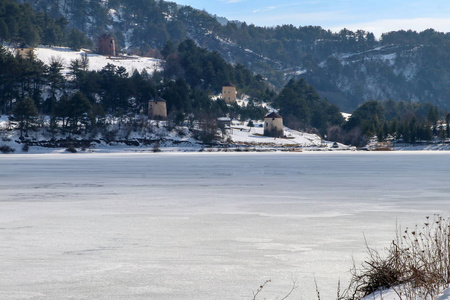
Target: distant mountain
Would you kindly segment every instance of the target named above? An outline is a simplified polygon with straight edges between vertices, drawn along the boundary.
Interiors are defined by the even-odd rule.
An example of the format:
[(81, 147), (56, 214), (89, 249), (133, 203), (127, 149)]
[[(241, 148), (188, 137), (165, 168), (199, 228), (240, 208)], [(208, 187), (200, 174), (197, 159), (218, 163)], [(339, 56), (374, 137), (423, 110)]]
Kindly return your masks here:
[(430, 29), (419, 33), (412, 31), (400, 31), (383, 34), (380, 40), (376, 40), (373, 34), (360, 30), (355, 32), (344, 29), (337, 33), (314, 26), (297, 27), (288, 25), (266, 28), (224, 19), (190, 7), (164, 1), (146, 0), (23, 0), (17, 2), (28, 2), (36, 9), (47, 12), (55, 18), (63, 16), (69, 20), (70, 25), (86, 33), (94, 39), (105, 32), (112, 34), (123, 49), (145, 53), (155, 53), (154, 49), (162, 49), (168, 40), (178, 43), (188, 38), (193, 39), (199, 46), (219, 52), (228, 62), (243, 64), (254, 72), (263, 74), (275, 87), (280, 88), (291, 78), (303, 77), (331, 102), (337, 104), (344, 110), (353, 110), (361, 103), (372, 98), (381, 100), (388, 99), (433, 103), (444, 109), (450, 109), (448, 97), (450, 90), (450, 34), (441, 33)]

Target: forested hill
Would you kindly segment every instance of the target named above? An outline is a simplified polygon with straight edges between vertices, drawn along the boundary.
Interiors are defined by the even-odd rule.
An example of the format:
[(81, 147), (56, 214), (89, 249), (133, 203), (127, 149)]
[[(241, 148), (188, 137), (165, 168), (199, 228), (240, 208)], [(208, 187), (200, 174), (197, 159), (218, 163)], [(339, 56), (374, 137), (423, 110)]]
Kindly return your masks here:
[(87, 33), (93, 39), (107, 31), (116, 37), (119, 46), (142, 53), (157, 53), (169, 40), (176, 44), (188, 38), (192, 39), (202, 47), (219, 52), (228, 62), (241, 63), (256, 73), (260, 73), (267, 77), (276, 87), (282, 87), (290, 78), (303, 77), (331, 102), (337, 104), (344, 110), (353, 110), (359, 104), (372, 98), (381, 100), (390, 99), (433, 103), (444, 109), (450, 108), (448, 97), (450, 89), (450, 34), (441, 33), (430, 29), (419, 33), (412, 31), (401, 31), (386, 33), (378, 40), (370, 33), (363, 31), (354, 32), (344, 29), (336, 33), (323, 29), (318, 26), (296, 27), (289, 25), (266, 28), (249, 25), (244, 22), (227, 22), (206, 12), (164, 1), (144, 0), (23, 0), (19, 2), (29, 2), (36, 9), (46, 12), (54, 18), (65, 17), (69, 20), (70, 26)]

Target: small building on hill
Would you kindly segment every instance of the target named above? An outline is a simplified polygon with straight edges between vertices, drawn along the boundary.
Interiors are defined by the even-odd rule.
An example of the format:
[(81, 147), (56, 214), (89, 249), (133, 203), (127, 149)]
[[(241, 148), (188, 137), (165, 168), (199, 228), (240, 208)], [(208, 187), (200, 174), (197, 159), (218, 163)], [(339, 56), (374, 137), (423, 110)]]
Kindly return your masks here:
[(276, 137), (280, 137), (284, 136), (283, 118), (278, 114), (274, 112), (272, 112), (264, 117), (264, 136)]
[(103, 55), (111, 57), (116, 55), (116, 51), (115, 42), (113, 38), (108, 34), (104, 34), (98, 38), (97, 45), (97, 53)]
[(231, 119), (227, 117), (219, 117), (217, 120), (217, 126), (220, 128), (231, 128)]
[(31, 47), (25, 44), (23, 44), (19, 46), (21, 47), (16, 48), (15, 51), (15, 55), (18, 56), (19, 56), (25, 59), (29, 59), (33, 57), (34, 55), (34, 49)]
[(236, 88), (233, 84), (229, 83), (226, 83), (222, 88), (222, 99), (228, 104), (232, 104), (236, 102)]
[(150, 119), (157, 120), (166, 120), (167, 118), (167, 111), (166, 102), (165, 100), (161, 98), (156, 98), (158, 99), (153, 99), (149, 101), (148, 106), (148, 116)]

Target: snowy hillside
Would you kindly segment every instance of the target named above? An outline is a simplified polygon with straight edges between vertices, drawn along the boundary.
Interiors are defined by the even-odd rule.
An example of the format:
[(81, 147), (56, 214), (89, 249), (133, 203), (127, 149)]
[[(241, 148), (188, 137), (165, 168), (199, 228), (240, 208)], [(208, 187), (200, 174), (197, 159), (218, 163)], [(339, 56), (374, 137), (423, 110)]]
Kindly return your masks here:
[[(89, 151), (101, 152), (116, 151), (151, 151), (154, 143), (158, 141), (162, 151), (198, 151), (204, 147), (200, 141), (194, 138), (199, 129), (197, 124), (190, 128), (183, 126), (170, 130), (165, 127), (166, 122), (150, 122), (143, 128), (130, 131), (129, 126), (120, 126), (122, 120), (109, 116), (107, 123), (111, 125), (106, 131), (111, 130), (115, 132), (115, 139), (105, 138), (106, 132), (99, 132), (94, 135), (88, 134), (71, 136), (74, 140), (83, 141), (83, 145), (88, 145)], [(263, 136), (263, 122), (259, 120), (253, 120), (254, 126), (248, 126), (248, 121), (243, 122), (233, 121), (232, 126), (224, 131), (217, 130), (218, 141), (218, 148), (223, 147), (239, 149), (244, 148), (289, 149), (294, 147), (297, 152), (301, 147), (315, 150), (337, 149), (348, 149), (347, 146), (324, 141), (316, 134), (308, 134), (284, 127), (285, 138), (275, 138)], [(157, 59), (137, 56), (109, 57), (91, 53), (87, 50), (75, 51), (61, 47), (41, 47), (33, 49), (37, 59), (48, 65), (54, 60), (60, 61), (64, 68), (62, 72), (65, 76), (69, 75), (71, 62), (87, 55), (89, 61), (88, 70), (100, 70), (108, 64), (113, 64), (118, 67), (124, 67), (130, 76), (135, 70), (140, 72), (144, 69), (150, 74), (156, 70), (161, 70), (163, 61)], [(8, 116), (0, 116), (0, 145), (10, 146), (16, 153), (21, 152), (25, 142), (20, 142), (18, 126), (14, 122), (10, 123)], [(64, 151), (67, 147), (54, 144), (55, 148), (43, 148), (42, 145), (47, 144), (51, 136), (46, 129), (37, 129), (29, 132), (26, 143), (30, 146), (30, 153)], [(238, 99), (238, 105), (243, 106), (248, 105), (248, 98), (244, 95), (242, 99)], [(57, 134), (56, 139), (65, 140), (66, 136)], [(262, 105), (270, 110), (274, 109), (263, 102)], [(138, 119), (146, 116), (134, 116)]]
[(370, 99), (387, 99), (423, 102), (430, 102), (448, 110), (450, 105), (447, 99), (450, 82), (447, 77), (450, 67), (448, 56), (450, 35), (430, 29), (420, 32), (402, 30), (389, 32), (376, 39), (373, 33), (360, 30), (354, 32), (344, 28), (337, 33), (317, 26), (299, 26), (286, 25), (267, 28), (247, 25), (242, 19), (238, 22), (211, 15), (206, 11), (166, 1), (146, 1), (147, 5), (138, 5), (139, 1), (126, 0), (120, 1), (106, 1), (102, 0), (82, 1), (83, 7), (76, 1), (34, 0), (22, 0), (18, 2), (28, 2), (34, 9), (49, 12), (55, 18), (65, 17), (71, 26), (83, 32), (94, 41), (105, 31), (113, 35), (118, 46), (122, 49), (141, 51), (161, 50), (167, 41), (172, 41), (175, 45), (187, 39), (191, 39), (200, 46), (211, 51), (217, 51), (228, 63), (241, 64), (266, 78), (273, 85), (280, 89), (291, 78), (300, 77), (312, 84), (321, 95), (344, 110), (353, 110), (361, 103)]
[[(215, 145), (205, 145), (200, 141), (195, 139), (197, 128), (190, 128), (181, 126), (169, 131), (165, 126), (165, 121), (151, 121), (147, 127), (130, 133), (128, 127), (123, 125), (120, 131), (112, 124), (108, 130), (116, 132), (114, 141), (106, 137), (100, 132), (93, 136), (89, 134), (85, 135), (72, 136), (73, 145), (81, 144), (86, 145), (76, 147), (78, 151), (97, 152), (131, 152), (154, 151), (157, 142), (159, 151), (168, 152), (203, 151), (205, 147), (215, 151), (221, 151), (225, 148), (229, 151), (274, 151), (278, 150), (293, 151), (317, 151), (340, 150), (355, 150), (348, 146), (322, 140), (318, 135), (305, 133), (284, 127), (285, 138), (276, 138), (263, 136), (263, 122), (255, 121), (255, 127), (249, 127), (246, 122), (233, 121), (231, 126), (222, 133), (219, 129), (216, 136), (220, 136)], [(57, 143), (48, 148), (50, 136), (46, 130), (40, 129), (30, 132), (25, 143), (19, 140), (19, 130), (9, 130), (14, 126), (7, 116), (0, 116), (0, 146), (6, 146), (14, 149), (14, 153), (22, 153), (24, 144), (31, 145), (27, 152), (36, 153), (65, 152), (67, 141), (65, 136), (55, 136)], [(110, 118), (109, 122), (113, 124), (120, 122), (114, 118)]]
[(318, 135), (305, 133), (294, 130), (284, 127), (285, 138), (276, 138), (263, 136), (264, 129), (263, 128), (263, 122), (255, 122), (255, 127), (249, 127), (243, 122), (234, 121), (231, 127), (230, 136), (233, 142), (242, 143), (269, 144), (280, 146), (299, 146), (308, 147), (315, 146), (320, 147), (332, 143), (324, 141), (322, 145), (322, 139)]
[[(97, 152), (112, 151), (151, 151), (156, 141), (163, 151), (197, 151), (210, 145), (204, 145), (200, 142), (199, 133), (201, 129), (199, 123), (176, 127), (168, 126), (166, 122), (153, 122), (147, 119), (144, 107), (140, 113), (128, 117), (137, 120), (144, 120), (140, 128), (131, 125), (131, 119), (124, 120), (116, 117), (107, 116), (105, 121), (108, 125), (100, 131), (93, 133), (78, 133), (69, 137), (75, 141), (71, 144), (77, 148)], [(216, 148), (223, 148), (239, 150), (243, 148), (262, 148), (274, 150), (278, 149), (299, 151), (302, 147), (316, 150), (337, 149), (348, 149), (347, 146), (323, 141), (318, 135), (299, 132), (288, 128), (284, 129), (285, 137), (281, 138), (263, 137), (263, 122), (259, 120), (252, 120), (254, 126), (249, 126), (248, 120), (244, 122), (233, 121), (232, 126), (223, 131), (217, 130)], [(88, 69), (92, 71), (99, 71), (109, 64), (125, 68), (130, 77), (134, 71), (146, 70), (150, 74), (157, 70), (161, 71), (164, 61), (153, 58), (131, 56), (109, 57), (91, 53), (89, 50), (73, 51), (68, 48), (58, 47), (39, 47), (34, 49), (34, 56), (48, 66), (53, 61), (59, 61), (63, 66), (62, 75), (70, 76), (70, 66), (73, 61), (88, 58)], [(56, 135), (49, 132), (49, 120), (44, 116), (26, 136), (23, 140), (19, 139), (20, 135), (17, 123), (9, 121), (8, 115), (0, 116), (0, 145), (11, 147), (15, 153), (21, 152), (25, 144), (29, 146), (30, 153), (64, 151), (68, 146), (67, 135), (59, 131)], [(244, 95), (236, 103), (244, 107), (249, 105), (249, 98)], [(55, 139), (61, 141), (51, 145), (49, 141)], [(258, 104), (272, 110), (266, 103)], [(50, 146), (55, 148), (44, 148)]]
[(161, 72), (161, 66), (163, 61), (158, 59), (145, 57), (131, 56), (112, 57), (110, 58), (98, 54), (94, 54), (86, 51), (85, 50), (77, 51), (70, 50), (69, 48), (57, 47), (52, 48), (48, 47), (38, 47), (34, 51), (36, 58), (48, 65), (52, 59), (62, 59), (64, 67), (63, 73), (67, 74), (69, 71), (70, 62), (77, 59), (81, 59), (86, 52), (89, 60), (89, 70), (95, 71), (99, 71), (108, 64), (112, 64), (118, 67), (124, 67), (130, 76), (136, 70), (140, 72), (144, 69), (150, 74), (156, 70)]

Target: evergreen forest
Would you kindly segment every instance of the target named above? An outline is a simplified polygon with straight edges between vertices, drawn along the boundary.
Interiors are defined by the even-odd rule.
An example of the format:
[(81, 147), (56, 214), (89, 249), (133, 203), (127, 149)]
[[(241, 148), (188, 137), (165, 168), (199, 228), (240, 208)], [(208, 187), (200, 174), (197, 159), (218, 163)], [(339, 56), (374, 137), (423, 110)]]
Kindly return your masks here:
[[(394, 139), (409, 143), (449, 138), (449, 128), (438, 124), (440, 119), (450, 120), (445, 105), (436, 106), (441, 99), (434, 96), (447, 86), (445, 76), (438, 80), (435, 76), (445, 75), (446, 64), (438, 63), (428, 57), (445, 58), (448, 35), (429, 30), (421, 33), (403, 31), (387, 33), (378, 40), (370, 33), (361, 31), (353, 32), (346, 30), (335, 33), (316, 27), (279, 26), (271, 28), (262, 28), (240, 22), (219, 22), (219, 18), (187, 6), (178, 6), (171, 2), (149, 0), (97, 1), (53, 1), (49, 0), (23, 1), (4, 0), (0, 4), (0, 38), (5, 44), (48, 45), (60, 45), (78, 49), (85, 47), (94, 48), (94, 38), (108, 30), (123, 48), (129, 43), (128, 50), (135, 54), (156, 56), (164, 60), (163, 71), (149, 74), (145, 71), (128, 74), (124, 68), (109, 64), (99, 71), (89, 71), (89, 59), (85, 57), (70, 61), (70, 76), (62, 76), (63, 62), (55, 57), (48, 65), (32, 57), (27, 59), (13, 54), (5, 47), (0, 47), (0, 113), (11, 116), (24, 136), (46, 116), (50, 118), (48, 125), (51, 133), (73, 134), (100, 130), (106, 121), (106, 116), (132, 119), (146, 113), (149, 99), (165, 98), (171, 124), (182, 124), (196, 120), (212, 120), (222, 116), (228, 116), (242, 120), (261, 120), (268, 111), (260, 104), (269, 103), (284, 116), (286, 125), (291, 128), (316, 133), (327, 139), (363, 147), (371, 137), (376, 136), (379, 141)], [(402, 91), (403, 86), (400, 81), (407, 82), (408, 78), (367, 55), (375, 47), (403, 49), (410, 49), (424, 44), (422, 58), (433, 71), (420, 69), (422, 90), (432, 90), (424, 101), (414, 98), (414, 90), (405, 90), (405, 98), (399, 97), (391, 100), (383, 95), (356, 104), (330, 84), (329, 80), (336, 80), (345, 74), (353, 78), (352, 85), (363, 77), (353, 66), (360, 63), (369, 74), (368, 67), (372, 66), (375, 73), (384, 70), (388, 83), (397, 91)], [(211, 95), (218, 95), (224, 83), (233, 83), (241, 94), (249, 96), (248, 106), (227, 105), (221, 100), (212, 100)], [(259, 56), (270, 57), (276, 54), (277, 60), (265, 59), (266, 64), (240, 57), (235, 49), (247, 49), (246, 54), (259, 49)], [(301, 61), (304, 71), (301, 76), (287, 76), (286, 67), (294, 65), (296, 61)], [(228, 41), (227, 54), (237, 55), (230, 58), (223, 54), (224, 45), (211, 43), (211, 35)], [(352, 117), (347, 121), (341, 116), (341, 105), (354, 108)], [(352, 61), (343, 62), (335, 53), (355, 53)], [(409, 64), (398, 57), (394, 64)], [(323, 70), (327, 73), (327, 83), (320, 75)], [(255, 73), (254, 65), (265, 74)], [(210, 35), (201, 34), (202, 30), (209, 30)]]
[[(450, 106), (448, 99), (450, 87), (449, 71), (450, 35), (430, 29), (420, 32), (405, 30), (389, 32), (377, 38), (373, 33), (362, 30), (352, 31), (344, 28), (336, 33), (317, 26), (301, 26), (283, 25), (272, 27), (261, 27), (241, 21), (227, 20), (200, 10), (166, 1), (146, 0), (75, 0), (17, 0), (18, 3), (28, 3), (38, 12), (55, 20), (66, 19), (70, 28), (75, 30), (70, 41), (76, 41), (77, 32), (84, 32), (89, 39), (94, 40), (106, 31), (114, 37), (120, 47), (127, 51), (143, 55), (158, 55), (168, 40), (177, 45), (188, 38), (194, 40), (197, 45), (210, 51), (217, 51), (228, 63), (241, 64), (256, 74), (260, 74), (277, 89), (281, 89), (289, 80), (303, 78), (315, 87), (318, 93), (345, 111), (350, 112), (369, 99), (423, 102), (428, 102), (448, 110)], [(0, 28), (6, 28), (1, 21)], [(37, 35), (42, 35), (36, 27)], [(41, 42), (45, 44), (45, 39), (41, 37)]]

